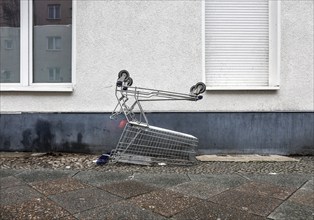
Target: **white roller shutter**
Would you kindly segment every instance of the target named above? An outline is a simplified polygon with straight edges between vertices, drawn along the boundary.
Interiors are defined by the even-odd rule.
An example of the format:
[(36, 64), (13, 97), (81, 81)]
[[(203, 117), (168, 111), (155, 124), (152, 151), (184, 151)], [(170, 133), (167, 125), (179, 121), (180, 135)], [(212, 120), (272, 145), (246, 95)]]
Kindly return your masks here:
[(266, 87), (270, 85), (270, 37), (270, 5), (269, 0), (206, 0), (204, 4), (204, 18), (203, 31), (204, 51), (205, 81), (208, 87)]

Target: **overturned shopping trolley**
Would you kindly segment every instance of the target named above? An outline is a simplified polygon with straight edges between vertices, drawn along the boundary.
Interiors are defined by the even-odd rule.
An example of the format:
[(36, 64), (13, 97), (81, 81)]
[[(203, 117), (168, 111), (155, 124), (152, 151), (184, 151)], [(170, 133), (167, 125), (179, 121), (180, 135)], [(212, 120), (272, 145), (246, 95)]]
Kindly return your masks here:
[(162, 101), (181, 100), (196, 101), (202, 99), (201, 93), (205, 92), (206, 86), (202, 83), (198, 83), (191, 87), (189, 94), (178, 93), (152, 89), (136, 87), (132, 87), (133, 81), (126, 69), (119, 72), (115, 93), (118, 102), (110, 118), (114, 118), (118, 115), (123, 113), (128, 121), (116, 147), (111, 153), (111, 161), (128, 163), (149, 165), (162, 163), (180, 165), (192, 165), (195, 161), (195, 150), (198, 144), (198, 139), (191, 135), (157, 127), (149, 125), (148, 120), (142, 107), (141, 102), (150, 101)]

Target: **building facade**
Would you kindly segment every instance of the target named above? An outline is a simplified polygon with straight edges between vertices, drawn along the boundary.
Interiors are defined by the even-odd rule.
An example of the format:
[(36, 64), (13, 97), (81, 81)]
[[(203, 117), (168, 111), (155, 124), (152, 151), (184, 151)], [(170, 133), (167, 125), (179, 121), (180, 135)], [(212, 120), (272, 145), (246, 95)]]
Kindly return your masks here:
[[(196, 102), (155, 102), (144, 105), (151, 124), (192, 134), (199, 138), (199, 152), (214, 153), (314, 154), (314, 148), (313, 9), (313, 1), (230, 0), (214, 1), (207, 0), (183, 1), (77, 1), (66, 0), (42, 1), (35, 0), (19, 1), (3, 1), (1, 8), (1, 97), (0, 150), (102, 152), (113, 149), (122, 131), (121, 125), (122, 117), (111, 121), (109, 117), (116, 104), (114, 92), (118, 72), (123, 69), (129, 70), (135, 86), (189, 93), (190, 87), (200, 80), (208, 86), (203, 100)], [(10, 9), (18, 12), (14, 18), (4, 15)], [(12, 2), (16, 5), (3, 5)]]

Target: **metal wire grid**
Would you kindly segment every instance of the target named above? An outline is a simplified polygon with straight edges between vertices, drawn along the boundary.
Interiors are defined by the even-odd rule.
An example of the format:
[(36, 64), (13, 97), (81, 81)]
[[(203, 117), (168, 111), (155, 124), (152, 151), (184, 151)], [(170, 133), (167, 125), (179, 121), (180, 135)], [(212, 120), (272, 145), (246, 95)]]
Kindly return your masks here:
[(192, 164), (195, 154), (195, 149), (198, 144), (198, 139), (194, 136), (182, 133), (151, 126), (133, 123), (131, 122), (126, 125), (116, 148), (112, 153), (111, 156), (113, 162), (125, 162), (139, 164), (147, 164), (163, 162), (168, 164), (187, 165)]

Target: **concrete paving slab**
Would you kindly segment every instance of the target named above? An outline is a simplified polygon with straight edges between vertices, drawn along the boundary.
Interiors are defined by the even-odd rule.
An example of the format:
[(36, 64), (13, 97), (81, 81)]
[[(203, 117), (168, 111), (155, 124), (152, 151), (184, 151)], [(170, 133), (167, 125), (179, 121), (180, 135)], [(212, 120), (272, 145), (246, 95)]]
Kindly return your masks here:
[(153, 191), (158, 189), (159, 188), (149, 185), (145, 184), (141, 182), (130, 180), (126, 180), (128, 181), (116, 182), (111, 184), (107, 184), (101, 187), (102, 189), (111, 193), (117, 195), (126, 199), (127, 198), (133, 197), (136, 196)]
[(297, 162), (300, 160), (293, 158), (284, 156), (276, 155), (260, 155), (256, 154), (250, 155), (240, 155), (236, 154), (238, 155), (201, 155), (196, 157), (197, 160), (205, 162), (213, 161), (230, 162), (254, 162), (258, 161), (267, 162)]
[(313, 178), (305, 183), (302, 187), (301, 189), (305, 190), (314, 191), (314, 176), (313, 174)]
[(253, 214), (240, 210), (229, 207), (225, 205), (221, 205), (210, 202), (204, 202), (206, 201), (199, 203), (192, 207), (174, 216), (172, 219), (177, 220), (215, 220), (219, 219), (224, 220), (233, 220), (237, 219), (242, 220), (264, 220), (267, 218)]
[(120, 198), (106, 192), (102, 190), (95, 188), (83, 188), (85, 189), (81, 189), (50, 196), (48, 197), (67, 210), (71, 213), (73, 214), (87, 210), (95, 207), (108, 205), (114, 202), (121, 200)]
[(169, 187), (180, 184), (184, 182), (190, 181), (189, 177), (187, 175), (183, 174), (155, 174), (143, 173), (139, 173), (134, 175), (134, 180), (137, 180), (146, 183), (151, 184), (158, 187)]
[(84, 212), (78, 213), (74, 216), (78, 219), (91, 220), (115, 219), (124, 220), (136, 220), (140, 219), (147, 220), (161, 220), (166, 218), (163, 218), (163, 217), (151, 212), (151, 211), (143, 209), (133, 204), (124, 201), (116, 203), (106, 207), (100, 207), (88, 210)]
[(17, 186), (21, 185), (25, 185), (26, 184), (22, 181), (13, 176), (8, 176), (6, 177), (0, 178), (0, 188), (4, 189), (5, 188)]
[(187, 175), (190, 177), (191, 181), (203, 182), (208, 184), (210, 186), (215, 187), (219, 185), (220, 186), (226, 188), (231, 188), (239, 186), (249, 181), (249, 180), (246, 179), (240, 176), (235, 174), (231, 174), (227, 175), (226, 174), (214, 175), (208, 175), (204, 174), (200, 175), (191, 174)]
[(269, 197), (265, 197), (255, 194), (252, 193), (242, 192), (235, 190), (228, 190), (216, 196), (209, 198), (210, 201), (221, 204), (222, 205), (230, 206), (235, 208), (262, 216), (266, 216), (270, 214), (274, 209), (280, 205), (283, 201), (281, 200)]
[(63, 179), (59, 179), (48, 181), (43, 181), (31, 183), (29, 184), (38, 191), (42, 193), (47, 196), (75, 190), (89, 187), (88, 185), (84, 184), (73, 178), (61, 178)]
[(11, 205), (21, 203), (30, 200), (34, 198), (38, 198), (43, 197), (43, 195), (37, 192), (37, 191), (26, 185), (19, 185), (21, 186), (17, 186), (3, 189), (0, 190), (0, 204), (3, 205)]
[(297, 220), (295, 219), (302, 220), (313, 220), (314, 218), (314, 208), (307, 206), (305, 206), (291, 202), (287, 201), (282, 204), (273, 212), (268, 216), (268, 218), (276, 220)]
[(132, 176), (132, 173), (130, 172), (103, 172), (85, 171), (81, 171), (74, 176), (74, 178), (78, 180), (93, 186), (101, 186), (110, 183), (122, 181), (130, 179), (130, 176)]
[(269, 183), (280, 186), (289, 187), (300, 188), (305, 183), (309, 180), (311, 179), (310, 175), (296, 174), (262, 174), (258, 175), (254, 174), (242, 174), (240, 175), (252, 181), (260, 182)]
[(254, 193), (262, 196), (271, 197), (283, 200), (287, 199), (293, 193), (298, 189), (296, 188), (290, 187), (286, 187), (278, 186), (267, 183), (254, 182), (250, 182), (236, 188), (235, 190), (242, 192)]
[(70, 213), (50, 200), (46, 198), (34, 198), (36, 199), (29, 200), (16, 205), (11, 205), (3, 206), (2, 209), (1, 218), (4, 219), (58, 219), (62, 217), (70, 215)]
[(185, 195), (168, 190), (160, 190), (158, 191), (153, 191), (153, 192), (136, 197), (131, 198), (130, 201), (136, 204), (137, 205), (166, 217), (170, 217), (202, 201), (198, 199), (197, 198), (185, 196)]
[(72, 171), (54, 170), (29, 170), (25, 171), (14, 176), (21, 179), (26, 182), (30, 183), (40, 181), (44, 181), (53, 180), (61, 178), (70, 177), (74, 175), (77, 171)]
[(298, 190), (290, 197), (288, 201), (289, 201), (300, 204), (301, 205), (305, 205), (314, 208), (314, 187), (313, 180), (310, 180)]
[(184, 195), (196, 197), (202, 199), (207, 199), (224, 191), (229, 190), (226, 187), (218, 185), (210, 185), (207, 183), (197, 182), (191, 181), (189, 182), (183, 183), (170, 188), (167, 188), (170, 190), (184, 194)]
[(314, 208), (314, 192), (309, 191), (300, 189), (290, 197), (288, 201), (290, 201), (301, 205), (312, 206), (310, 207)]
[(63, 217), (62, 217), (57, 220), (76, 220), (78, 219), (71, 215)]

